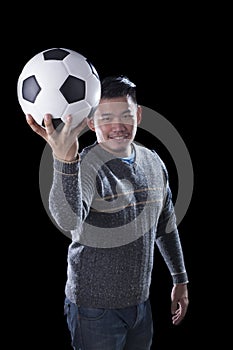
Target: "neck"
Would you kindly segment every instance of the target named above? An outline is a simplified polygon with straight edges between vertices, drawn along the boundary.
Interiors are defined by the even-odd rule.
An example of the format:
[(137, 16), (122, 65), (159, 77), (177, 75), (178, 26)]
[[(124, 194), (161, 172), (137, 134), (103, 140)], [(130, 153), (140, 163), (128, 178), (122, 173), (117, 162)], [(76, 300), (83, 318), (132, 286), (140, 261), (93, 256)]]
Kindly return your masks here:
[(133, 148), (132, 144), (129, 144), (127, 148), (123, 150), (115, 151), (107, 147), (106, 148), (104, 143), (99, 143), (100, 146), (106, 151), (114, 155), (114, 156), (123, 158), (124, 157), (128, 157), (132, 154), (133, 150)]

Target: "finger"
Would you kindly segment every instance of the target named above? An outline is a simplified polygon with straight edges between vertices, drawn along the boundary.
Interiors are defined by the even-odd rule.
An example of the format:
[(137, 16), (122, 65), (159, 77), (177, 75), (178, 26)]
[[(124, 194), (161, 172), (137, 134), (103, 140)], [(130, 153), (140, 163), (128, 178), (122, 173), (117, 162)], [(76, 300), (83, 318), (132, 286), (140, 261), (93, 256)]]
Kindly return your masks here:
[(71, 115), (67, 115), (65, 118), (65, 122), (63, 127), (62, 129), (62, 133), (70, 134), (72, 127), (71, 129), (72, 125), (72, 117)]
[(180, 314), (177, 314), (173, 316), (172, 319), (172, 323), (175, 325), (177, 325), (182, 321), (183, 317), (182, 318)]
[(186, 314), (187, 310), (187, 309), (186, 305), (179, 302), (177, 305), (177, 309), (175, 311), (172, 316), (172, 321), (174, 325), (176, 325), (180, 323), (182, 321)]
[(85, 128), (87, 125), (87, 118), (85, 118), (75, 127), (74, 127), (72, 131), (78, 136)]
[(26, 120), (28, 124), (34, 132), (35, 132), (44, 138), (45, 138), (46, 134), (46, 133), (43, 127), (38, 124), (34, 119), (31, 114), (27, 114), (26, 116)]
[(44, 119), (45, 128), (48, 135), (50, 135), (54, 133), (55, 131), (52, 121), (52, 116), (49, 114), (45, 114)]

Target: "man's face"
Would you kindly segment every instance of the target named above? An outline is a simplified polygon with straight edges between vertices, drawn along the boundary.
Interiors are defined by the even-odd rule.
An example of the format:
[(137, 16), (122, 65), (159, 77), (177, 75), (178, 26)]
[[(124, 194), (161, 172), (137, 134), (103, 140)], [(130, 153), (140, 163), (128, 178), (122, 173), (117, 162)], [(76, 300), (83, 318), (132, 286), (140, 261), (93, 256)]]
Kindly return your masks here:
[(98, 143), (108, 151), (119, 156), (129, 156), (131, 152), (131, 144), (134, 139), (136, 133), (137, 127), (141, 120), (141, 107), (134, 103), (130, 97), (117, 97), (119, 98), (103, 99), (101, 100), (97, 109), (92, 119), (88, 123), (91, 130), (95, 131)]

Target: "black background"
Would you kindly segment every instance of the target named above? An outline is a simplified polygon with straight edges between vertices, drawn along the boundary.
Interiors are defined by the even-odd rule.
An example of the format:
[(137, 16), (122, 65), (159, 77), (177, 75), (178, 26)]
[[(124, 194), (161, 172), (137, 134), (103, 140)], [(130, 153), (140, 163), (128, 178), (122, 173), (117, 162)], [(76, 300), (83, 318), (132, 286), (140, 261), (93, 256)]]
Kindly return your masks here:
[[(16, 340), (8, 328), (7, 349), (15, 340), (19, 348), (30, 349), (35, 346), (42, 349), (71, 349), (69, 334), (63, 313), (64, 287), (66, 279), (66, 255), (70, 240), (56, 228), (48, 216), (41, 200), (39, 185), (39, 169), (41, 156), (45, 146), (45, 141), (32, 132), (18, 103), (16, 90), (17, 80), (20, 73), (27, 61), (39, 52), (54, 47), (62, 47), (72, 49), (88, 57), (98, 71), (100, 78), (113, 74), (126, 74), (137, 86), (137, 94), (139, 103), (156, 111), (170, 121), (179, 133), (188, 148), (194, 169), (194, 188), (192, 200), (185, 216), (179, 226), (190, 282), (189, 287), (190, 305), (185, 319), (181, 325), (173, 326), (171, 322), (170, 305), (171, 279), (165, 265), (157, 251), (155, 253), (155, 262), (151, 288), (151, 300), (153, 311), (155, 333), (152, 349), (165, 350), (171, 345), (180, 350), (187, 348), (187, 344), (198, 344), (198, 338), (206, 335), (206, 323), (208, 316), (206, 310), (203, 321), (202, 290), (206, 269), (202, 260), (203, 249), (199, 239), (200, 229), (200, 202), (203, 198), (200, 187), (201, 155), (202, 150), (200, 145), (201, 137), (200, 124), (203, 111), (203, 85), (205, 85), (206, 45), (207, 34), (198, 30), (196, 20), (202, 26), (205, 19), (200, 15), (173, 16), (165, 11), (151, 14), (147, 26), (141, 22), (139, 14), (137, 18), (121, 12), (113, 18), (109, 16), (96, 17), (94, 22), (90, 20), (80, 24), (77, 16), (76, 20), (51, 21), (51, 16), (33, 22), (27, 17), (18, 24), (18, 33), (14, 33), (14, 44), (7, 49), (10, 54), (12, 80), (5, 83), (12, 96), (8, 105), (8, 113), (11, 117), (10, 135), (6, 150), (13, 149), (8, 157), (9, 152), (4, 153), (8, 165), (7, 178), (10, 183), (10, 188), (7, 198), (8, 228), (6, 250), (9, 254), (9, 267), (6, 272), (6, 283), (10, 303), (13, 307), (11, 323), (17, 334)], [(152, 135), (139, 128), (136, 140), (151, 148), (155, 148), (167, 165), (170, 176), (170, 182), (175, 200), (177, 189), (177, 179), (176, 168), (170, 155), (164, 146)], [(81, 139), (81, 148), (94, 136), (86, 137)]]

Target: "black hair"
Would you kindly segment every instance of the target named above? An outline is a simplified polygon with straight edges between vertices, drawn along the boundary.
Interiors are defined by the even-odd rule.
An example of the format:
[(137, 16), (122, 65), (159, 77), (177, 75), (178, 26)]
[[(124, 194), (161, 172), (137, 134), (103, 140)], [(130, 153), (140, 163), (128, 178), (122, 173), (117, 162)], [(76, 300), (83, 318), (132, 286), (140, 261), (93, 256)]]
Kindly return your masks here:
[(124, 75), (119, 75), (121, 76), (109, 76), (103, 79), (101, 83), (101, 99), (105, 98), (107, 99), (111, 98), (129, 96), (132, 98), (133, 102), (137, 103), (136, 92), (136, 85), (131, 81), (130, 81), (128, 77)]

